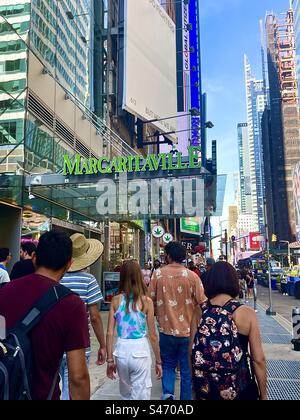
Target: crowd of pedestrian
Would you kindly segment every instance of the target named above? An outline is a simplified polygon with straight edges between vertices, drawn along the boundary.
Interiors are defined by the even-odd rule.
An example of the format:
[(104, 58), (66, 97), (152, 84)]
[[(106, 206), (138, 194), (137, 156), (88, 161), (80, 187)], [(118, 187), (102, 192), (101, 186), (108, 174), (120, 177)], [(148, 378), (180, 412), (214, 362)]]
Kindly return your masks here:
[[(165, 264), (156, 259), (152, 267), (147, 262), (142, 270), (137, 260), (123, 261), (119, 268), (120, 276), (119, 292), (111, 301), (106, 338), (99, 306), (103, 298), (99, 284), (89, 269), (103, 254), (103, 246), (99, 241), (85, 238), (81, 233), (70, 236), (62, 232), (50, 231), (40, 238), (38, 245), (26, 244), (21, 245), (20, 261), (14, 265), (10, 277), (7, 266), (12, 256), (7, 248), (0, 249), (0, 314), (6, 321), (8, 334), (6, 339), (0, 338), (0, 368), (7, 369), (6, 382), (0, 377), (0, 399), (15, 399), (18, 394), (20, 398), (77, 400), (90, 398), (90, 383), (88, 366), (91, 358), (90, 331), (92, 327), (98, 342), (97, 366), (107, 364), (107, 377), (113, 380), (118, 376), (121, 397), (125, 400), (150, 400), (152, 385), (152, 350), (155, 359), (154, 366), (157, 378), (162, 380), (162, 400), (175, 400), (176, 370), (180, 371), (180, 400), (254, 400), (267, 398), (267, 385), (266, 362), (262, 347), (259, 327), (255, 312), (239, 300), (241, 289), (237, 271), (227, 262), (217, 262), (208, 258), (205, 269), (188, 260), (185, 249), (180, 243), (172, 242), (165, 246)], [(25, 332), (28, 336), (31, 345), (23, 350), (30, 363), (24, 367), (20, 381), (8, 373), (13, 372), (12, 360), (17, 363), (16, 354), (21, 353)], [(19, 334), (22, 343), (12, 354), (12, 346), (6, 343)], [(246, 273), (245, 280), (250, 291), (252, 282), (251, 273)], [(21, 382), (27, 376), (30, 383)]]

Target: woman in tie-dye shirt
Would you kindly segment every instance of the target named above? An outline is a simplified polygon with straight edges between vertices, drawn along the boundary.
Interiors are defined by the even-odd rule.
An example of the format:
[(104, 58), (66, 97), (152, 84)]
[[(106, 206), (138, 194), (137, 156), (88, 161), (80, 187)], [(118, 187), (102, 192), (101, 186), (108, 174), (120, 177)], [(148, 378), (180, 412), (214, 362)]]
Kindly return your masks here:
[[(120, 274), (120, 287), (119, 294), (113, 298), (111, 305), (109, 317), (107, 337), (107, 375), (110, 379), (114, 379), (117, 371), (120, 379), (120, 394), (124, 400), (150, 400), (152, 384), (151, 377), (151, 353), (147, 335), (148, 334), (156, 359), (156, 372), (159, 379), (162, 377), (162, 370), (158, 338), (156, 334), (154, 314), (154, 307), (151, 299), (147, 295), (147, 288), (144, 283), (140, 265), (135, 261), (128, 261), (123, 264)], [(118, 339), (113, 352), (113, 339), (115, 327), (117, 330)]]

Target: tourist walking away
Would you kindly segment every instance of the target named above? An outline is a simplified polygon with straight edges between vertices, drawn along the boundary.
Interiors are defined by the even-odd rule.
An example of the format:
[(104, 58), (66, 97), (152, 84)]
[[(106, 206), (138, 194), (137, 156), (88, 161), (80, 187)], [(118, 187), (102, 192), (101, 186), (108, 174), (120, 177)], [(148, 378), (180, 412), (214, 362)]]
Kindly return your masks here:
[[(86, 308), (88, 320), (89, 328), (92, 326), (99, 345), (98, 355), (96, 363), (99, 367), (104, 364), (106, 360), (106, 349), (105, 336), (102, 319), (99, 310), (99, 304), (103, 299), (101, 290), (95, 277), (87, 272), (88, 267), (95, 263), (102, 255), (104, 248), (101, 242), (95, 239), (87, 239), (84, 235), (76, 233), (71, 238), (73, 250), (72, 257), (73, 260), (72, 265), (61, 281), (61, 284), (78, 294), (84, 303)], [(64, 355), (60, 371), (62, 383), (62, 400), (70, 400), (69, 392), (68, 369), (67, 357)], [(91, 349), (89, 346), (85, 352), (87, 364), (89, 365), (91, 354)]]
[(155, 260), (153, 264), (153, 267), (151, 271), (151, 280), (153, 276), (156, 272), (158, 270), (161, 268), (161, 262), (159, 260)]
[(36, 251), (36, 247), (34, 243), (30, 242), (26, 242), (28, 243), (23, 243), (21, 244), (20, 255), (20, 261), (15, 264), (11, 272), (10, 279), (13, 280), (18, 279), (23, 277), (34, 273), (35, 272), (35, 268), (32, 261), (33, 256)]
[(146, 264), (145, 262), (144, 269), (142, 269), (142, 273), (144, 282), (147, 287), (149, 287), (151, 280), (151, 271), (147, 262)]
[[(67, 354), (70, 393), (72, 400), (86, 400), (90, 398), (90, 386), (89, 375), (85, 357), (85, 349), (89, 347), (89, 340), (86, 310), (82, 300), (68, 289), (58, 283), (70, 267), (72, 262), (72, 242), (67, 234), (55, 231), (51, 231), (44, 234), (40, 239), (33, 260), (36, 269), (35, 273), (12, 282), (0, 290), (0, 315), (6, 318), (8, 332), (6, 340), (0, 341), (0, 362), (7, 367), (7, 378), (4, 382), (3, 371), (0, 369), (0, 399), (7, 399), (60, 400), (60, 393), (58, 373), (63, 354)], [(16, 344), (12, 334), (16, 334), (21, 344)], [(26, 369), (22, 368), (25, 356)]]
[(0, 288), (4, 287), (6, 284), (10, 282), (10, 277), (8, 273), (7, 266), (10, 260), (11, 260), (11, 256), (10, 252), (8, 248), (1, 248), (0, 251)]
[(207, 278), (208, 274), (214, 265), (215, 264), (215, 260), (212, 258), (207, 258), (206, 262), (205, 271), (205, 272), (201, 274), (201, 280), (205, 291), (206, 288), (207, 280)]
[(188, 263), (188, 269), (195, 273), (200, 279), (201, 275), (200, 277), (200, 271), (196, 266), (193, 260), (190, 260)]
[[(122, 267), (120, 275), (120, 285), (119, 294), (112, 299), (109, 316), (107, 336), (107, 377), (114, 380), (117, 372), (120, 380), (120, 393), (123, 400), (150, 400), (152, 387), (151, 372), (152, 361), (150, 348), (147, 336), (149, 337), (156, 361), (155, 368), (158, 380), (162, 378), (162, 370), (158, 338), (156, 333), (153, 302), (148, 296), (148, 290), (144, 283), (140, 267), (136, 261), (126, 261)], [(113, 344), (115, 327), (117, 330), (118, 339), (113, 351)]]
[(262, 346), (258, 321), (254, 310), (241, 304), (237, 299), (239, 292), (239, 283), (237, 273), (233, 266), (226, 262), (217, 262), (209, 272), (206, 293), (208, 301), (196, 308), (192, 322), (190, 351), (193, 380), (194, 396), (196, 400), (267, 400), (267, 384), (266, 361)]
[(248, 268), (246, 275), (247, 290), (248, 294), (248, 299), (252, 299), (254, 296), (254, 277), (252, 271), (249, 269)]
[(181, 385), (180, 400), (191, 400), (192, 396), (191, 376), (189, 368), (188, 356), (190, 332), (190, 327), (195, 306), (204, 302), (205, 298), (203, 288), (201, 281), (197, 275), (183, 266), (182, 264), (186, 257), (186, 250), (180, 243), (172, 242), (165, 246), (166, 258), (168, 265), (161, 269), (157, 270), (150, 285), (150, 292), (154, 303), (159, 326), (160, 336), (160, 344), (163, 372), (162, 384), (163, 388), (162, 400), (171, 400), (175, 399), (176, 368), (179, 362), (180, 369)]

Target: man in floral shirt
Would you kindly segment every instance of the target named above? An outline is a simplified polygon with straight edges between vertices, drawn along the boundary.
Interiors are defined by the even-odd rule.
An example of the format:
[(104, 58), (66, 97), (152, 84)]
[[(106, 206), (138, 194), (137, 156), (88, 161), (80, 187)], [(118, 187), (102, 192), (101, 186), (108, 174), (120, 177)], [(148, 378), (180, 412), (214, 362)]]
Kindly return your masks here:
[(163, 372), (163, 377), (162, 381), (163, 389), (163, 394), (162, 399), (167, 400), (171, 400), (175, 399), (176, 366), (180, 363), (181, 385), (181, 400), (192, 400), (192, 391), (191, 376), (189, 368), (188, 356), (190, 333), (190, 327), (195, 306), (203, 303), (205, 299), (204, 290), (201, 281), (197, 275), (191, 271), (185, 268), (182, 264), (186, 257), (186, 250), (180, 243), (172, 242), (165, 247), (166, 259), (169, 264), (165, 267), (157, 270), (153, 277), (150, 287), (150, 291), (156, 310), (160, 333), (160, 344)]

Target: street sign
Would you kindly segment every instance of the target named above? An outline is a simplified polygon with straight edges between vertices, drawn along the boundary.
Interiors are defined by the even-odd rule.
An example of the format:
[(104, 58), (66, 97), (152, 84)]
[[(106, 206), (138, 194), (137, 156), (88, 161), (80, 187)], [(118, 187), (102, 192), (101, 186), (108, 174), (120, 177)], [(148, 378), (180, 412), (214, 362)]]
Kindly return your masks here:
[(152, 234), (155, 238), (159, 239), (164, 236), (165, 232), (165, 230), (159, 225), (155, 225), (152, 230)]
[(166, 233), (163, 235), (163, 239), (164, 243), (168, 244), (169, 243), (173, 241), (173, 237), (170, 233)]

